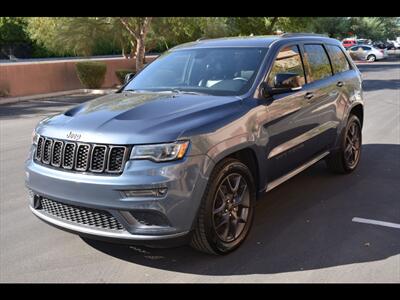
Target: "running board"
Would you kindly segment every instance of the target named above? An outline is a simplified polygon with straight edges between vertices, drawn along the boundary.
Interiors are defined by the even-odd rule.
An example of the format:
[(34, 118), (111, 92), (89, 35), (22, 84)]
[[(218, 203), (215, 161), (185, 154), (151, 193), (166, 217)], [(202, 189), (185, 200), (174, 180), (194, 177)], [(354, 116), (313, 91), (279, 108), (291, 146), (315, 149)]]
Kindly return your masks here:
[(329, 151), (326, 151), (303, 165), (295, 169), (289, 173), (271, 182), (266, 186), (265, 191), (267, 192), (278, 186), (293, 177), (301, 172), (314, 164), (329, 154)]

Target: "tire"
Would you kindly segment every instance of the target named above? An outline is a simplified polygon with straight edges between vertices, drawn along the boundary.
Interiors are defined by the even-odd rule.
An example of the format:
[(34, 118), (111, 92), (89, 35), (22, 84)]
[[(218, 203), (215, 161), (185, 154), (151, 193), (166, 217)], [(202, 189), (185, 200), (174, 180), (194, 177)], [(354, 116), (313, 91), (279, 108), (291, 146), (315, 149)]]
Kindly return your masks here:
[(372, 54), (370, 55), (368, 55), (367, 60), (368, 61), (372, 62), (376, 61), (376, 56)]
[[(340, 147), (339, 150), (332, 152), (329, 156), (326, 161), (328, 168), (335, 173), (343, 174), (347, 174), (353, 172), (357, 167), (359, 163), (361, 156), (362, 142), (361, 123), (357, 116), (352, 114), (349, 118), (347, 122), (346, 126), (341, 135)], [(348, 156), (349, 152), (348, 149), (350, 140), (354, 143), (354, 147), (351, 147), (354, 152), (353, 156)], [(358, 133), (352, 135), (351, 131), (354, 125)], [(349, 158), (355, 158), (353, 159), (347, 159)]]
[[(197, 218), (195, 222), (190, 244), (195, 249), (209, 254), (220, 255), (227, 254), (235, 250), (243, 243), (249, 232), (253, 221), (254, 213), (254, 206), (256, 198), (256, 189), (253, 177), (248, 167), (238, 160), (231, 158), (227, 158), (216, 165), (210, 177), (201, 202)], [(237, 196), (232, 198), (231, 195), (232, 189), (228, 188), (229, 185), (237, 187), (236, 192)]]

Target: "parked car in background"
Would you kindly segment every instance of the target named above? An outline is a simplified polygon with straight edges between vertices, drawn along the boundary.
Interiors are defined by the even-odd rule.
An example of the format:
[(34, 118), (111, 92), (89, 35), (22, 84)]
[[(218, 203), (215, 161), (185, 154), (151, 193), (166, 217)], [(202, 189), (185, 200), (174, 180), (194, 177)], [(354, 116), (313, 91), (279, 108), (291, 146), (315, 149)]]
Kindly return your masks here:
[(395, 49), (400, 49), (400, 41), (396, 40), (398, 39), (394, 40), (389, 40), (389, 39), (386, 41), (394, 46), (389, 48), (391, 49), (388, 50)]
[(361, 74), (338, 40), (314, 35), (287, 34), (273, 37), (248, 37), (202, 40), (181, 45), (169, 50), (127, 81), (119, 91), (76, 106), (67, 111), (41, 121), (33, 133), (33, 142), (26, 164), (26, 184), (29, 189), (30, 208), (37, 217), (57, 227), (93, 238), (152, 246), (169, 246), (186, 243), (203, 252), (214, 254), (226, 254), (238, 248), (248, 235), (257, 207), (255, 203), (262, 195), (324, 158), (331, 171), (344, 174), (353, 172), (358, 166), (362, 149), (363, 99)]
[(388, 50), (393, 49), (395, 48), (393, 44), (393, 43), (386, 42), (380, 41), (376, 41), (372, 43), (372, 46), (376, 46), (374, 47), (381, 49), (386, 49)]
[(372, 41), (369, 39), (357, 39), (357, 44), (362, 45), (368, 45), (372, 44)]
[(342, 40), (342, 43), (343, 47), (347, 49), (348, 48), (352, 46), (357, 45), (357, 40), (355, 39), (346, 39)]
[(388, 56), (387, 51), (386, 49), (380, 49), (376, 47), (369, 45), (357, 45), (352, 47), (347, 50), (352, 58), (355, 60), (365, 60), (370, 61), (372, 62), (377, 60), (381, 60), (387, 57)]

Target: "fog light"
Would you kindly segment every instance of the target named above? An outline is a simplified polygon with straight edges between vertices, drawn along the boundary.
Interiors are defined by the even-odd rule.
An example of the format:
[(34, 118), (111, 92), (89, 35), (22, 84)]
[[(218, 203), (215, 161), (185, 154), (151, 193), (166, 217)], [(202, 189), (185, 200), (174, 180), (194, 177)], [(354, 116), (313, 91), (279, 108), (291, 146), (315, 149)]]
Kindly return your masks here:
[(163, 188), (146, 189), (128, 190), (121, 191), (123, 192), (124, 196), (129, 198), (132, 197), (161, 197), (165, 196), (167, 192), (167, 188), (165, 187), (161, 187)]

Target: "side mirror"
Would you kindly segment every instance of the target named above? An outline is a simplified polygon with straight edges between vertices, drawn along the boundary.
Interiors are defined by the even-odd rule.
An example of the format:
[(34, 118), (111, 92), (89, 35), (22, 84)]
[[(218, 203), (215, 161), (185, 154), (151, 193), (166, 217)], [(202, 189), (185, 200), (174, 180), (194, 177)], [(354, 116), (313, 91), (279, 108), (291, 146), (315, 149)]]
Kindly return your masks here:
[(129, 82), (131, 79), (132, 77), (133, 79), (134, 74), (133, 73), (129, 73), (125, 75), (124, 82), (125, 84)]
[(274, 78), (274, 88), (279, 88), (277, 89), (284, 88), (296, 88), (301, 87), (300, 78), (299, 74), (293, 73), (277, 73)]
[(263, 95), (263, 96), (267, 98), (272, 96), (273, 95), (287, 93), (297, 91), (302, 89), (302, 88), (299, 75), (295, 73), (277, 73), (274, 78), (273, 82), (274, 86), (272, 87), (268, 86), (268, 84), (264, 82), (262, 87)]

